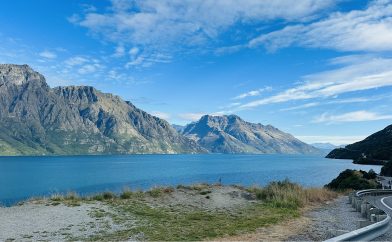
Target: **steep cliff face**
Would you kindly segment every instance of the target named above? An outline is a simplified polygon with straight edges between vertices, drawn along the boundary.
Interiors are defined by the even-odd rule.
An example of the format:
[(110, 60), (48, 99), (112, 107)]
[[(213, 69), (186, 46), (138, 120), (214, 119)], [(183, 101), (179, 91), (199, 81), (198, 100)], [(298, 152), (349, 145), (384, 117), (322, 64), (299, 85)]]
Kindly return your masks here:
[(45, 78), (40, 74), (34, 71), (28, 65), (0, 65), (0, 154), (74, 154), (129, 153), (196, 153), (205, 151), (193, 141), (180, 134), (168, 123), (137, 108), (129, 102), (125, 102), (117, 96), (100, 92), (92, 87), (82, 86), (59, 87), (51, 89), (46, 83)]
[(260, 124), (249, 123), (234, 115), (224, 116), (215, 116), (205, 115), (200, 120), (185, 127), (183, 134), (189, 138), (195, 140), (198, 144), (211, 152), (224, 153), (280, 153), (303, 154), (319, 153), (319, 150), (302, 142), (291, 135), (283, 132), (270, 125), (265, 126)]
[(384, 129), (369, 136), (363, 140), (346, 146), (345, 148), (338, 148), (331, 151), (327, 156), (327, 158), (342, 159), (351, 159), (358, 163), (372, 164), (376, 164), (383, 163), (379, 161), (392, 160), (392, 125), (385, 127)]

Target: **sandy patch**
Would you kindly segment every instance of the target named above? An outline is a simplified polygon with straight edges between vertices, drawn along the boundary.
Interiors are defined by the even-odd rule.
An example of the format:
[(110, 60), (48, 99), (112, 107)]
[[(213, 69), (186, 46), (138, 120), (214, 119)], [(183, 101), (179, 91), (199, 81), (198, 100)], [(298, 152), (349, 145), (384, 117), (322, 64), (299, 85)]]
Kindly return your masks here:
[(110, 208), (100, 203), (88, 204), (81, 204), (80, 206), (70, 207), (60, 204), (56, 206), (44, 204), (25, 203), (23, 205), (11, 207), (4, 207), (0, 208), (0, 242), (8, 239), (21, 240), (57, 240), (82, 239), (98, 233), (102, 230), (109, 231), (114, 231), (119, 229), (112, 221), (110, 217), (106, 216), (101, 218), (94, 217), (93, 215), (100, 212), (109, 212)]

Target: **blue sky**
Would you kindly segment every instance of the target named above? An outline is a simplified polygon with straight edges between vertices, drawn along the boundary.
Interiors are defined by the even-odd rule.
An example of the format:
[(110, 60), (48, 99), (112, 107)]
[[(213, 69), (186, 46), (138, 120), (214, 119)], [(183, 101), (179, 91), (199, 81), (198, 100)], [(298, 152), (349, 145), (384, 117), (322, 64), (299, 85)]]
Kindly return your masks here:
[(0, 63), (28, 64), (45, 75), (50, 86), (69, 85), (91, 85), (104, 92), (111, 92), (131, 101), (137, 106), (172, 123), (184, 124), (197, 120), (202, 114), (237, 114), (247, 121), (273, 125), (307, 142), (330, 142), (336, 144), (352, 143), (392, 123), (392, 1), (386, 0), (371, 1), (353, 0), (297, 0), (294, 6), (292, 0), (257, 1), (251, 0), (122, 0), (105, 1), (73, 0), (62, 1), (40, 0), (34, 1), (4, 0), (0, 9)]

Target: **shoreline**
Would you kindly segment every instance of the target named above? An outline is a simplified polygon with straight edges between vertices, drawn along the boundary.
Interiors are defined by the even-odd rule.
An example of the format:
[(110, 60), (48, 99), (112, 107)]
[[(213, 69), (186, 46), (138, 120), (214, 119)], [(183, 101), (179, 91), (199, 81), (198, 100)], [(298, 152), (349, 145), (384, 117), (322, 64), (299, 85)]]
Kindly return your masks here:
[[(0, 214), (4, 221), (0, 223), (0, 230), (4, 232), (0, 240), (14, 239), (19, 240), (27, 239), (36, 240), (129, 240), (211, 240), (252, 233), (261, 229), (280, 225), (285, 222), (301, 219), (305, 210), (312, 206), (317, 206), (336, 198), (338, 194), (322, 189), (310, 188), (306, 189), (286, 181), (279, 183), (275, 183), (264, 188), (200, 184), (185, 186), (155, 188), (145, 192), (125, 190), (118, 196), (112, 193), (107, 192), (88, 197), (80, 197), (76, 194), (70, 193), (65, 196), (57, 195), (44, 199), (32, 199), (16, 206), (0, 208)], [(275, 196), (284, 196), (290, 197), (283, 197), (279, 201), (271, 198)], [(289, 195), (288, 191), (293, 189), (296, 191)]]

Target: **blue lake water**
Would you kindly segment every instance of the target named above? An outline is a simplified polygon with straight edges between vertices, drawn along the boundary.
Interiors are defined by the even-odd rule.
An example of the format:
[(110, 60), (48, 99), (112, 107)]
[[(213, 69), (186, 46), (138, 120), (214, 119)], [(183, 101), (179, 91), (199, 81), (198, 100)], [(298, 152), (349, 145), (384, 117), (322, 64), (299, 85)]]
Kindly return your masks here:
[(264, 185), (268, 182), (288, 178), (305, 186), (323, 186), (334, 178), (346, 168), (367, 170), (372, 169), (379, 173), (380, 166), (368, 166), (352, 164), (350, 160), (336, 160), (326, 159), (319, 156), (291, 155), (215, 155), (135, 155), (113, 156), (68, 156), (46, 157), (0, 157), (0, 204), (9, 205), (33, 196), (39, 196), (62, 192), (75, 191), (82, 194), (86, 194), (109, 190), (119, 192), (125, 187), (133, 189), (147, 189), (154, 186), (185, 184), (206, 182), (215, 184), (220, 178), (223, 184), (257, 185)]

